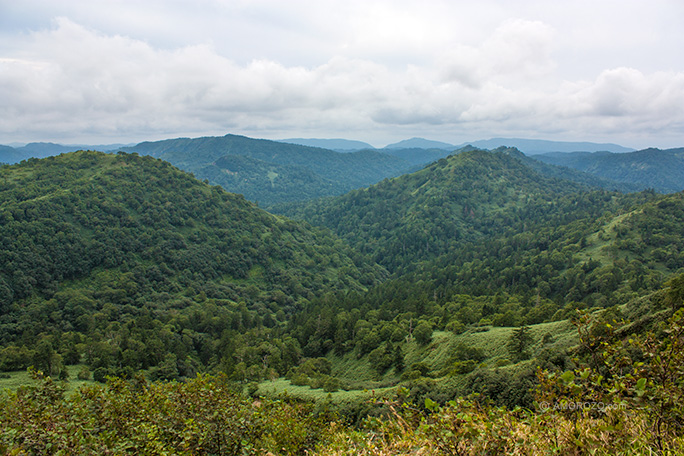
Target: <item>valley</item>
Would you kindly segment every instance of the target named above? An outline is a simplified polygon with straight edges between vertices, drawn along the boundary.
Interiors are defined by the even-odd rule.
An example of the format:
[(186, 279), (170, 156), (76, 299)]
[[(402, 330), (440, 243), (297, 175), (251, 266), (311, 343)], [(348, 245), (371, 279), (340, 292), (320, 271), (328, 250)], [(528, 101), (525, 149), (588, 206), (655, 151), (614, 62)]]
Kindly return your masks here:
[[(197, 405), (182, 414), (202, 428), (215, 410), (207, 394), (222, 393), (221, 406), (270, 431), (256, 434), (235, 427), (220, 436), (208, 428), (182, 436), (129, 409), (139, 425), (165, 436), (158, 443), (166, 448), (196, 448), (199, 454), (221, 453), (214, 444), (237, 449), (288, 447), (282, 454), (301, 454), (305, 449), (333, 455), (337, 439), (355, 439), (360, 450), (370, 435), (387, 435), (382, 447), (391, 452), (438, 432), (446, 449), (456, 444), (444, 432), (469, 440), (465, 425), (454, 430), (452, 413), (500, 426), (524, 422), (541, 441), (548, 438), (534, 420), (549, 419), (563, 436), (568, 419), (589, 430), (592, 422), (627, 421), (627, 415), (592, 414), (589, 410), (540, 414), (539, 401), (595, 400), (625, 405), (644, 427), (657, 401), (683, 392), (680, 382), (661, 383), (649, 369), (671, 375), (684, 361), (673, 338), (666, 367), (654, 360), (666, 350), (652, 341), (677, 334), (684, 286), (684, 193), (630, 188), (632, 178), (566, 169), (536, 161), (509, 146), (488, 150), (466, 147), (441, 154), (434, 149), (344, 152), (231, 136), (140, 143), (115, 153), (77, 151), (0, 166), (0, 370), (12, 388), (0, 400), (0, 419), (13, 429), (44, 418), (15, 415), (13, 403), (52, 408), (63, 431), (41, 433), (34, 450), (51, 439), (73, 438), (71, 418), (109, 429), (138, 450), (153, 442), (129, 435), (105, 415), (88, 415), (79, 407), (146, 406), (150, 416), (171, 411), (179, 398)], [(557, 448), (594, 448), (599, 437), (582, 440), (561, 437)], [(675, 449), (682, 443), (675, 426), (659, 434)], [(83, 440), (101, 450), (109, 444), (96, 432)], [(668, 404), (667, 426), (680, 422), (680, 409)], [(257, 401), (282, 421), (270, 421), (249, 402)], [(634, 437), (641, 431), (626, 425), (615, 435)], [(301, 439), (281, 433), (285, 422), (301, 433)], [(79, 382), (67, 395), (58, 381)], [(35, 380), (18, 388), (17, 381), (29, 372)], [(216, 411), (222, 427), (232, 418)], [(325, 431), (331, 421), (341, 424), (336, 432)], [(647, 434), (639, 444), (655, 445)]]

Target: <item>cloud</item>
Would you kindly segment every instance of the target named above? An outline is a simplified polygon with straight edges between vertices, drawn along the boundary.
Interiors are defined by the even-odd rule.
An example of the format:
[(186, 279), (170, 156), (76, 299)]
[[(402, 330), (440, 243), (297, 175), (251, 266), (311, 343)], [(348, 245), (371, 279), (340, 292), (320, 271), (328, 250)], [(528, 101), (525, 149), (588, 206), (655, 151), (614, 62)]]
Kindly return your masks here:
[[(351, 132), (410, 131), (406, 136), (430, 132), (476, 134), (560, 132), (598, 136), (605, 132), (664, 132), (684, 123), (684, 73), (675, 71), (646, 73), (633, 68), (620, 67), (602, 71), (594, 79), (567, 81), (558, 74), (554, 53), (557, 30), (541, 22), (518, 19), (504, 20), (483, 42), (468, 44), (451, 36), (447, 45), (414, 64), (400, 64), (391, 57), (371, 60), (370, 54), (389, 52), (389, 39), (411, 19), (404, 14), (389, 28), (369, 35), (359, 34), (357, 42), (349, 45), (373, 44), (364, 57), (342, 52), (314, 65), (292, 65), (264, 57), (241, 63), (231, 59), (209, 42), (169, 48), (156, 47), (148, 42), (126, 36), (99, 32), (63, 17), (56, 20), (52, 28), (27, 35), (0, 56), (0, 115), (3, 119), (0, 130), (3, 137), (105, 137), (123, 140), (201, 134), (264, 132), (264, 136), (297, 135), (309, 132), (314, 136), (350, 136)], [(409, 35), (405, 46), (417, 50), (424, 45)], [(434, 39), (446, 43), (446, 32)]]
[(456, 82), (470, 88), (480, 88), (484, 84), (494, 80), (504, 83), (529, 84), (534, 79), (534, 83), (550, 74), (555, 66), (551, 58), (551, 54), (554, 32), (552, 28), (540, 22), (516, 19), (506, 21), (494, 31), (492, 35), (477, 46), (471, 46), (455, 43), (452, 48), (445, 51), (441, 58), (441, 74), (444, 81)]

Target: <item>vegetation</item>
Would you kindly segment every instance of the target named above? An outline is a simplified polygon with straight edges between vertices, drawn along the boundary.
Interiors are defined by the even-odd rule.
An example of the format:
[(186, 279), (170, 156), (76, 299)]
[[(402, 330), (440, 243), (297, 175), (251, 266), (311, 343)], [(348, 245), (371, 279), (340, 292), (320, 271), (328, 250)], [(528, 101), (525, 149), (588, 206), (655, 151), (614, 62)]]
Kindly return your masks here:
[[(469, 148), (417, 171), (340, 197), (287, 207), (288, 212), (324, 229), (266, 213), (241, 197), (204, 183), (158, 159), (123, 153), (112, 155), (82, 151), (0, 168), (0, 370), (8, 388), (0, 396), (0, 452), (12, 454), (377, 454), (615, 454), (676, 454), (682, 451), (682, 396), (684, 276), (684, 194), (659, 195), (651, 191), (626, 195), (540, 175), (511, 150), (488, 152)], [(214, 159), (216, 166), (296, 173), (289, 163), (275, 166), (260, 158), (224, 154)], [(17, 388), (18, 370), (35, 381)]]
[(115, 373), (130, 375), (140, 369), (151, 369), (153, 378), (168, 379), (193, 376), (197, 371), (212, 368), (243, 378), (283, 375), (300, 360), (301, 349), (280, 330), (289, 316), (327, 289), (363, 290), (383, 277), (383, 272), (322, 230), (313, 230), (258, 210), (243, 198), (202, 183), (159, 160), (126, 154), (108, 155), (92, 152), (80, 152), (42, 160), (31, 160), (0, 169), (0, 312), (0, 370), (18, 370), (32, 365), (48, 374), (58, 374), (65, 365), (85, 362), (98, 380)]
[(652, 148), (634, 152), (624, 153), (614, 153), (604, 152), (586, 153), (586, 152), (546, 154), (534, 156), (537, 160), (547, 163), (571, 168), (615, 181), (639, 185), (639, 189), (652, 189), (665, 193), (684, 191), (684, 148), (662, 150)]
[(300, 201), (316, 197), (341, 194), (349, 190), (376, 183), (384, 178), (399, 175), (411, 166), (410, 162), (383, 153), (368, 149), (350, 153), (340, 153), (325, 149), (231, 135), (222, 137), (184, 138), (154, 142), (145, 142), (122, 150), (160, 158), (213, 184), (217, 184), (232, 192), (243, 193), (250, 199), (266, 206), (287, 201)]

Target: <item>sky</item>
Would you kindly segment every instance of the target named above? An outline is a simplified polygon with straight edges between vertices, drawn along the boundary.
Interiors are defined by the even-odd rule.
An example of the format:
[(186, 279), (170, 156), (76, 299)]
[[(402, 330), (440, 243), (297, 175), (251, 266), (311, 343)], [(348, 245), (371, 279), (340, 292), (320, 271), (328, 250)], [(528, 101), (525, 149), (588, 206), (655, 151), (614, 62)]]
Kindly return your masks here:
[(0, 144), (46, 141), (68, 144), (130, 143), (171, 138), (239, 134), (257, 138), (341, 138), (365, 141), (378, 147), (414, 136), (457, 144), (495, 137), (607, 142), (633, 147), (684, 147), (684, 3), (680, 0), (444, 0), (406, 1), (338, 0), (0, 0)]

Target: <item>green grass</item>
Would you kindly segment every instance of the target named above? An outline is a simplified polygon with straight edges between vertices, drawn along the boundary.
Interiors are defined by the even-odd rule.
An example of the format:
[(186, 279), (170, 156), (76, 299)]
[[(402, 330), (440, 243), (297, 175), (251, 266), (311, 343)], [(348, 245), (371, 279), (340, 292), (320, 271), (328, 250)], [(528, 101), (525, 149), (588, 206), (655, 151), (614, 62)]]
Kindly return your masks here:
[[(16, 391), (19, 387), (33, 384), (34, 382), (30, 377), (27, 370), (8, 372), (3, 373), (9, 375), (9, 378), (0, 378), (0, 391), (7, 389), (14, 391)], [(73, 365), (66, 367), (69, 374), (69, 378), (65, 385), (66, 385), (66, 392), (71, 393), (77, 391), (82, 386), (88, 384), (93, 384), (92, 380), (85, 381), (77, 379), (77, 374), (85, 365)]]
[(259, 388), (256, 393), (257, 395), (274, 398), (283, 395), (303, 400), (316, 402), (318, 404), (330, 404), (333, 409), (340, 411), (344, 415), (351, 411), (359, 410), (364, 403), (372, 403), (383, 397), (392, 396), (397, 389), (394, 387), (389, 387), (369, 389), (350, 390), (346, 391), (342, 390), (330, 393), (326, 392), (322, 389), (312, 389), (308, 386), (302, 386), (292, 385), (287, 379), (282, 378), (271, 381), (266, 381), (259, 384)]
[[(312, 389), (308, 386), (295, 386), (284, 378), (260, 383), (257, 394), (270, 397), (285, 393), (290, 396), (320, 403), (327, 401), (342, 408), (351, 409), (362, 402), (394, 393), (401, 379), (392, 367), (380, 379), (375, 372), (365, 356), (359, 359), (354, 352), (339, 356), (330, 354), (327, 358), (332, 362), (332, 375), (340, 380), (350, 390), (327, 393), (321, 389)], [(436, 373), (448, 367), (457, 346), (462, 345), (478, 348), (483, 351), (486, 358), (481, 365), (489, 367), (498, 367), (513, 372), (529, 365), (530, 360), (515, 364), (510, 363), (507, 343), (516, 327), (483, 327), (469, 330), (459, 335), (444, 331), (435, 331), (431, 342), (424, 347), (414, 341), (402, 344), (407, 370), (414, 363), (422, 362), (429, 366), (432, 373)], [(562, 350), (577, 344), (576, 330), (568, 320), (546, 323), (529, 326), (533, 341), (530, 350), (533, 355), (546, 348)], [(439, 382), (461, 382), (462, 376), (447, 376), (435, 380)], [(552, 335), (552, 341), (544, 345), (542, 341), (546, 334)]]

